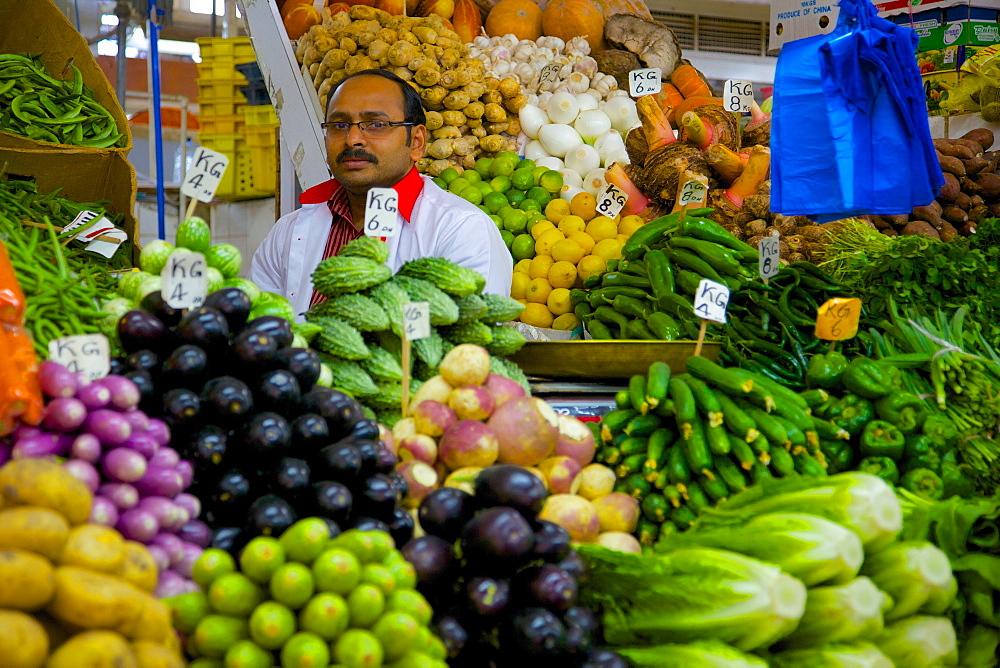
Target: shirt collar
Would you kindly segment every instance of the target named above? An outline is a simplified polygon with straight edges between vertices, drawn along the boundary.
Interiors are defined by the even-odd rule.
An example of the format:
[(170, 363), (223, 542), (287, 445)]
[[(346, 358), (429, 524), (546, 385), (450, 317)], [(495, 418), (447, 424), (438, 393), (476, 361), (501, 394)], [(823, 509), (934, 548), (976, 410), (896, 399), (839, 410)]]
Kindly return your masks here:
[[(410, 222), (412, 212), (417, 198), (421, 192), (424, 185), (423, 179), (414, 166), (393, 188), (398, 194), (397, 208), (406, 222)], [(334, 178), (305, 190), (300, 196), (300, 205), (326, 203), (343, 187)]]

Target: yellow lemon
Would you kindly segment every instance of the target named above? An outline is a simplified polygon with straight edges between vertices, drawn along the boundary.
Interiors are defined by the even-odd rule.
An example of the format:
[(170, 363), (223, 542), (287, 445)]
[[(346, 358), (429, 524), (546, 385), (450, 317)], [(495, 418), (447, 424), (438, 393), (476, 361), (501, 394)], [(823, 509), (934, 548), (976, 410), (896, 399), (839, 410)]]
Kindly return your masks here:
[(570, 213), (580, 217), (585, 221), (589, 221), (595, 217), (597, 201), (594, 195), (585, 191), (575, 194), (570, 202)]
[(535, 250), (537, 254), (548, 255), (552, 255), (552, 248), (556, 243), (565, 239), (565, 235), (557, 229), (553, 229), (545, 232), (536, 238)]
[(593, 254), (606, 260), (615, 259), (621, 259), (621, 243), (615, 239), (609, 238), (598, 242), (595, 246)]
[(526, 298), (530, 303), (546, 303), (548, 296), (552, 289), (549, 281), (545, 278), (539, 278), (531, 280), (527, 287)]
[(516, 301), (523, 305), (527, 305), (528, 303), (526, 299), (524, 298), (518, 298), (514, 300)]
[(577, 277), (577, 270), (575, 265), (567, 261), (560, 261), (554, 263), (550, 268), (548, 274), (548, 283), (554, 288), (572, 288)]
[(578, 265), (578, 274), (583, 279), (589, 278), (590, 276), (602, 274), (606, 271), (607, 263), (605, 258), (595, 255), (587, 255), (581, 259)]
[(555, 225), (551, 222), (546, 220), (536, 222), (532, 227), (530, 233), (534, 239), (538, 239), (544, 232), (555, 229)]
[(617, 226), (613, 220), (604, 216), (597, 216), (587, 224), (586, 231), (596, 242), (615, 237), (618, 233)]
[(530, 281), (531, 280), (527, 273), (515, 272), (512, 277), (511, 292), (511, 297), (515, 299), (523, 299), (526, 295), (527, 288)]
[(618, 241), (620, 245), (625, 245), (624, 244), (628, 239), (630, 235), (620, 233), (615, 236), (615, 240), (617, 240)]
[(581, 324), (580, 320), (574, 313), (570, 312), (558, 316), (552, 323), (552, 328), (561, 331), (571, 331)]
[(632, 214), (623, 217), (619, 223), (618, 227), (619, 233), (630, 235), (645, 224), (644, 219), (638, 215)]
[(567, 238), (573, 241), (583, 248), (586, 253), (591, 253), (596, 242), (593, 238), (585, 232), (580, 232), (567, 236)]
[(586, 222), (580, 217), (572, 214), (563, 217), (558, 224), (557, 228), (567, 236), (584, 231), (586, 227)]
[(585, 249), (574, 241), (569, 239), (564, 239), (555, 243), (552, 248), (552, 256), (555, 261), (569, 261), (575, 265), (587, 254)]
[(514, 273), (522, 273), (527, 274), (529, 270), (531, 259), (522, 259), (516, 263), (513, 269)]
[(546, 254), (547, 255), (536, 255), (536, 257), (531, 259), (528, 272), (529, 279), (546, 278), (549, 269), (554, 261), (552, 257)]
[(553, 323), (553, 316), (544, 303), (529, 303), (520, 316), (521, 322), (534, 327), (545, 328), (550, 328)]
[(570, 291), (565, 288), (554, 288), (549, 294), (546, 303), (551, 313), (557, 316), (570, 312), (573, 308), (572, 301), (570, 297)]
[(544, 212), (546, 218), (553, 223), (559, 223), (563, 217), (569, 214), (570, 210), (570, 203), (560, 198), (556, 198), (551, 200), (545, 207)]

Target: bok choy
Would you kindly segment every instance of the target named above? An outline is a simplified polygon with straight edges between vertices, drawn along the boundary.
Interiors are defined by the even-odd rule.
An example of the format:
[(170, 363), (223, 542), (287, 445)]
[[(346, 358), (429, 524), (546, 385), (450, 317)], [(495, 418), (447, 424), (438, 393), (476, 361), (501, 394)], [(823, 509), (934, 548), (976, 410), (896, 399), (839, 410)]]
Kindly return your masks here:
[(914, 616), (899, 621), (887, 626), (883, 632), (874, 642), (897, 666), (908, 668), (926, 668), (957, 665), (958, 657), (956, 634), (951, 622), (947, 618), (928, 616)]
[(771, 667), (780, 668), (895, 668), (893, 661), (872, 644), (860, 642), (856, 643), (828, 645), (823, 647), (785, 651), (771, 656)]
[(672, 644), (630, 648), (615, 648), (618, 653), (629, 660), (637, 668), (766, 668), (769, 664), (759, 657), (741, 652), (730, 646), (716, 641), (698, 641), (686, 644)]
[(892, 544), (867, 559), (861, 569), (877, 586), (893, 598), (894, 604), (884, 617), (889, 621), (899, 619), (921, 612), (933, 614), (944, 614), (957, 594), (957, 582), (953, 575), (950, 563), (946, 554), (930, 543), (918, 541), (905, 541)]
[(804, 614), (796, 630), (782, 642), (787, 646), (811, 647), (831, 643), (870, 640), (876, 637), (884, 628), (883, 613), (892, 606), (891, 598), (876, 587), (868, 577), (859, 577), (845, 585), (812, 588), (808, 591)]

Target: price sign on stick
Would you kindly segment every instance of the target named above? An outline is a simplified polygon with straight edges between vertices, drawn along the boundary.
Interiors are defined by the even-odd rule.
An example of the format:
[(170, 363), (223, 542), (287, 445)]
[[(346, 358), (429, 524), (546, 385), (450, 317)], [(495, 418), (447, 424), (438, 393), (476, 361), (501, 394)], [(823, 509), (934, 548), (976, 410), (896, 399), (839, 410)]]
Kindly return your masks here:
[(551, 82), (555, 82), (562, 67), (560, 64), (553, 63), (543, 67), (539, 75), (539, 83)]
[(626, 194), (616, 186), (612, 184), (608, 184), (600, 193), (596, 210), (598, 214), (614, 219), (620, 213), (626, 203), (628, 198)]
[(206, 264), (203, 254), (195, 252), (171, 254), (161, 273), (162, 286), (161, 291), (168, 306), (177, 309), (187, 309), (199, 307), (204, 302), (207, 292)]
[(110, 370), (110, 351), (108, 339), (102, 334), (89, 334), (64, 337), (50, 341), (48, 347), (50, 359), (63, 365), (70, 371), (76, 373), (82, 373), (92, 380), (96, 380), (107, 376)]
[(751, 81), (741, 80), (727, 80), (725, 84), (723, 97), (724, 101), (724, 106), (727, 111), (738, 113), (750, 112), (753, 100), (753, 89)]
[(429, 302), (413, 302), (404, 304), (402, 308), (403, 326), (402, 349), (402, 414), (406, 415), (408, 408), (409, 395), (411, 376), (411, 365), (410, 361), (411, 349), (411, 341), (430, 337)]
[(856, 298), (832, 298), (819, 307), (814, 335), (818, 338), (833, 341), (845, 340), (855, 337), (857, 333), (862, 304), (861, 300)]
[(199, 146), (195, 151), (189, 168), (180, 189), (184, 195), (206, 203), (212, 200), (229, 163), (229, 158), (224, 154)]
[(758, 246), (759, 256), (759, 275), (766, 285), (770, 279), (778, 273), (780, 256), (780, 238), (776, 235), (761, 239)]
[(726, 323), (726, 314), (730, 293), (729, 289), (726, 285), (706, 279), (702, 279), (699, 284), (694, 303), (694, 312), (701, 320), (698, 338), (694, 354), (700, 356), (706, 332), (707, 322), (712, 321), (722, 324)]
[(367, 236), (378, 237), (394, 237), (399, 233), (398, 194), (393, 188), (374, 187), (369, 189), (367, 196), (365, 214), (364, 231)]
[(662, 88), (662, 69), (653, 67), (655, 68), (647, 68), (632, 70), (628, 74), (630, 97), (639, 97), (647, 95), (655, 95), (661, 92)]

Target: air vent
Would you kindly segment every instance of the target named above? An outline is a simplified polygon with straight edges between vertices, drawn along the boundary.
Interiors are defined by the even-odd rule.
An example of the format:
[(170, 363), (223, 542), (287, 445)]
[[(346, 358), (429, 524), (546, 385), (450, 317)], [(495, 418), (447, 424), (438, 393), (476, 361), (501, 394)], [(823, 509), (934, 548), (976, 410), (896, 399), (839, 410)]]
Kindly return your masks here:
[(697, 16), (689, 14), (685, 14), (653, 11), (652, 16), (659, 22), (673, 31), (682, 50), (691, 50), (696, 49)]
[(695, 50), (707, 52), (760, 56), (766, 55), (768, 31), (768, 22), (666, 12), (652, 11), (653, 17), (674, 32), (682, 50)]

